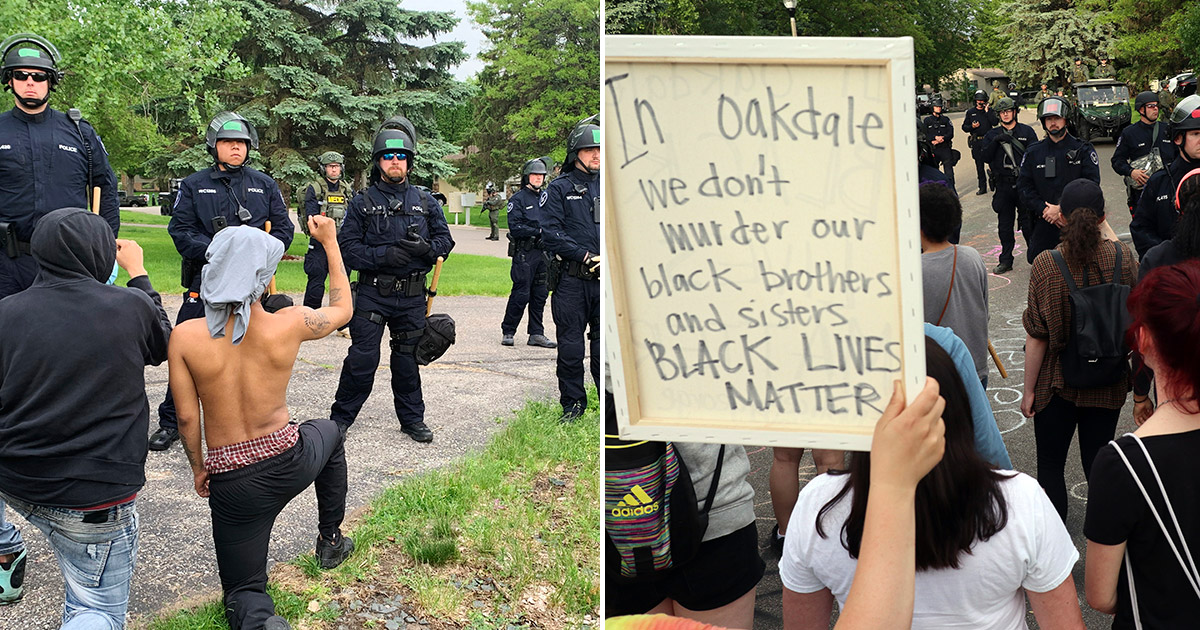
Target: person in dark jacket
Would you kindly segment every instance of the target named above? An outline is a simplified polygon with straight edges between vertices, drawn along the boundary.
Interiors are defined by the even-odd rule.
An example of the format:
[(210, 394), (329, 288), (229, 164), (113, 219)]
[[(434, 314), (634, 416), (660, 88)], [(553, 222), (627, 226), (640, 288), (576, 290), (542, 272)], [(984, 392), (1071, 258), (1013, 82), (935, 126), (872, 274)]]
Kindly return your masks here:
[[(62, 568), (66, 591), (63, 627), (124, 627), (138, 538), (136, 498), (144, 484), (149, 413), (143, 368), (166, 360), (171, 324), (144, 269), (141, 248), (133, 241), (113, 240), (111, 226), (102, 218), (85, 210), (66, 208), (44, 215), (32, 234), (30, 249), (40, 268), (31, 288), (0, 301), (0, 466), (0, 498), (45, 534)], [(104, 284), (112, 275), (114, 260), (131, 275), (127, 288)]]
[(1020, 164), (1026, 150), (1038, 140), (1032, 127), (1016, 121), (1016, 104), (1012, 99), (1006, 97), (999, 102), (996, 108), (1000, 119), (1000, 125), (990, 130), (984, 138), (982, 151), (991, 168), (996, 183), (991, 207), (998, 217), (998, 235), (1002, 248), (997, 265), (992, 273), (1001, 274), (1013, 269), (1015, 238), (1013, 226), (1016, 219), (1029, 246), (1028, 212), (1020, 211), (1021, 206), (1017, 186)]
[(985, 168), (986, 162), (982, 154), (983, 139), (988, 131), (998, 123), (998, 118), (988, 105), (988, 96), (980, 89), (974, 94), (975, 107), (967, 111), (961, 129), (968, 134), (968, 145), (971, 149), (976, 166), (978, 183), (977, 195), (984, 195), (988, 190), (988, 182)]
[(1125, 178), (1128, 206), (1132, 216), (1144, 187), (1152, 175), (1163, 167), (1169, 166), (1176, 154), (1175, 146), (1168, 125), (1159, 120), (1160, 112), (1159, 98), (1153, 91), (1143, 91), (1135, 97), (1135, 109), (1140, 115), (1140, 121), (1128, 126), (1122, 131), (1111, 159), (1112, 168), (1119, 175)]
[(395, 411), (403, 432), (416, 442), (432, 442), (434, 432), (425, 424), (425, 407), (419, 370), (415, 354), (426, 325), (426, 278), (439, 257), (447, 257), (455, 245), (440, 204), (431, 195), (408, 182), (416, 154), (415, 130), (407, 119), (396, 117), (377, 132), (373, 142), (370, 185), (351, 200), (338, 240), (348, 268), (359, 272), (355, 310), (349, 326), (352, 341), (343, 367), (329, 418), (348, 427), (353, 423), (372, 390), (380, 358), (380, 344), (385, 326), (390, 330), (390, 374)]
[(92, 208), (93, 188), (99, 187), (99, 209), (115, 237), (119, 230), (119, 210), (116, 180), (108, 163), (105, 148), (92, 126), (82, 119), (76, 119), (47, 106), (49, 95), (64, 77), (57, 67), (60, 57), (54, 46), (37, 35), (23, 33), (7, 38), (0, 46), (3, 63), (0, 73), (5, 88), (14, 94), (15, 106), (0, 116), (0, 247), (0, 299), (29, 287), (37, 274), (36, 262), (29, 254), (31, 236), (38, 219), (56, 209), (66, 207)]
[(932, 102), (933, 114), (924, 119), (930, 142), (950, 188), (955, 190), (954, 167), (957, 161), (953, 148), (954, 126), (947, 116), (943, 115), (943, 101), (941, 95), (934, 95)]
[(1031, 264), (1040, 252), (1056, 248), (1060, 239), (1060, 229), (1066, 222), (1059, 206), (1060, 195), (1069, 182), (1083, 178), (1100, 184), (1100, 173), (1097, 153), (1091, 145), (1068, 134), (1066, 117), (1069, 112), (1069, 105), (1063, 97), (1050, 97), (1039, 104), (1037, 112), (1047, 137), (1028, 148), (1021, 162), (1017, 186), (1028, 213), (1027, 260)]
[[(222, 112), (211, 120), (204, 139), (215, 165), (193, 174), (181, 182), (168, 230), (182, 259), (181, 283), (187, 288), (175, 324), (205, 316), (200, 298), (202, 267), (206, 264), (205, 253), (215, 234), (226, 226), (248, 225), (262, 229), (269, 220), (271, 224), (270, 234), (282, 242), (286, 251), (294, 237), (294, 227), (277, 184), (270, 176), (246, 165), (250, 150), (258, 148), (258, 133), (250, 122), (236, 113)], [(169, 389), (158, 409), (159, 427), (149, 439), (150, 451), (164, 451), (179, 439), (178, 424), (172, 394)]]
[(1180, 101), (1172, 114), (1171, 121), (1172, 142), (1178, 149), (1177, 158), (1169, 166), (1150, 177), (1142, 194), (1130, 225), (1130, 229), (1139, 257), (1144, 257), (1151, 248), (1172, 237), (1179, 213), (1174, 200), (1179, 183), (1185, 174), (1200, 165), (1200, 95), (1193, 94)]
[(557, 374), (564, 422), (571, 422), (583, 415), (587, 402), (584, 380), (585, 330), (590, 357), (590, 370), (594, 382), (599, 386), (600, 298), (600, 229), (600, 128), (589, 120), (576, 125), (567, 138), (567, 157), (561, 176), (552, 182), (539, 200), (539, 218), (546, 250), (554, 256), (559, 270), (559, 279), (552, 298), (552, 310), (558, 341)]
[(502, 345), (513, 346), (515, 333), (527, 305), (529, 313), (528, 328), (528, 345), (554, 349), (558, 345), (546, 337), (543, 324), (543, 313), (548, 294), (546, 261), (542, 251), (541, 232), (536, 215), (540, 190), (547, 173), (547, 163), (541, 158), (528, 161), (523, 169), (522, 188), (510, 198), (507, 208), (509, 224), (509, 252), (512, 259), (510, 274), (512, 286), (502, 325)]

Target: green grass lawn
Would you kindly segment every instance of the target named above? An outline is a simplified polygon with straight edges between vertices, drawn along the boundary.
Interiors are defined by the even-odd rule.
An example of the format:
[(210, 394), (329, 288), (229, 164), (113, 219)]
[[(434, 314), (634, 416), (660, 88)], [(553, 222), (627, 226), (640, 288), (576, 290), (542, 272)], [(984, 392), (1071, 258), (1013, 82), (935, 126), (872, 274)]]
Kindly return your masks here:
[[(383, 627), (382, 623), (358, 620), (347, 605), (351, 602), (367, 603), (381, 594), (403, 594), (406, 607), (414, 605), (413, 614), (453, 627), (488, 628), (525, 627), (523, 620), (533, 606), (543, 607), (555, 627), (581, 627), (584, 616), (599, 617), (599, 439), (596, 389), (590, 388), (588, 414), (571, 425), (558, 424), (559, 406), (543, 402), (529, 402), (512, 417), (494, 420), (507, 425), (483, 451), (466, 456), (446, 468), (406, 479), (379, 495), (350, 533), (357, 545), (351, 557), (335, 570), (321, 571), (310, 552), (273, 572), (270, 590), (278, 611), (297, 627)], [(215, 602), (142, 624), (148, 630), (226, 630), (221, 606)], [(490, 580), (497, 587), (483, 595), (461, 588), (468, 579)]]
[[(438, 289), (440, 296), (478, 295), (491, 296), (507, 296), (512, 286), (509, 278), (510, 260), (487, 256), (452, 254), (444, 264)], [(180, 257), (166, 230), (162, 228), (123, 225), (120, 237), (137, 241), (144, 251), (145, 264), (153, 286), (161, 293), (179, 293), (184, 289), (180, 284)], [(285, 260), (279, 264), (276, 277), (277, 289), (281, 293), (303, 294), (307, 281), (302, 260)], [(302, 257), (308, 248), (308, 236), (297, 234), (287, 254)], [(125, 214), (133, 214), (128, 223), (134, 223), (143, 216), (152, 219), (168, 219), (139, 213), (123, 213), (122, 222), (126, 222)], [(122, 270), (117, 282), (124, 284), (129, 276)]]

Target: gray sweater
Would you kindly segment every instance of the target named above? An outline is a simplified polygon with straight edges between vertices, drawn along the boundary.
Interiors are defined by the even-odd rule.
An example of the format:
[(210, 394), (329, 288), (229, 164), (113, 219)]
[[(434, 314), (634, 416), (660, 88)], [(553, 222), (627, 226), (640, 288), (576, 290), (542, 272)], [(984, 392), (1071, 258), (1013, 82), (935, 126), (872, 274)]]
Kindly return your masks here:
[[(951, 329), (965, 344), (972, 357), (978, 377), (982, 380), (988, 373), (989, 352), (987, 348), (989, 312), (988, 307), (988, 283), (987, 274), (980, 254), (972, 247), (959, 245), (950, 247), (940, 251), (922, 254), (924, 321)], [(955, 277), (952, 291), (950, 285), (952, 272)], [(944, 306), (945, 312), (939, 325), (938, 320)], [(955, 248), (958, 252), (957, 262), (953, 261)]]
[[(754, 490), (748, 480), (750, 469), (749, 461), (744, 447), (740, 445), (726, 445), (723, 464), (718, 487), (709, 516), (709, 524), (703, 540), (708, 541), (730, 534), (754, 522), (755, 516), (753, 500)], [(701, 511), (710, 488), (717, 461), (720, 445), (716, 444), (688, 443), (675, 442), (674, 446), (688, 467)]]

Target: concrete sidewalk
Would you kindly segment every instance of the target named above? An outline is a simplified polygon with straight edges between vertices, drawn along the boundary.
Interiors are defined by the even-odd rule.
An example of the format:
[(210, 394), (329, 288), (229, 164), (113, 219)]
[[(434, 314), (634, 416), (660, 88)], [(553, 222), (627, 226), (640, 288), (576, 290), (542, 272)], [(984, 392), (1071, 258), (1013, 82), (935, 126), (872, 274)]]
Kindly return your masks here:
[[(472, 450), (480, 449), (502, 426), (500, 421), (530, 398), (557, 398), (555, 351), (527, 346), (523, 326), (518, 334), (516, 347), (500, 346), (500, 323), (507, 299), (469, 296), (438, 298), (434, 310), (451, 314), (457, 321), (457, 342), (442, 359), (421, 370), (427, 409), (426, 421), (436, 434), (432, 444), (418, 444), (400, 433), (391, 401), (386, 337), (374, 390), (349, 433), (346, 449), (349, 467), (348, 515), (367, 504), (376, 493), (404, 477), (444, 466)], [(194, 493), (190, 468), (178, 443), (167, 452), (150, 453), (146, 466), (147, 484), (138, 498), (141, 526), (140, 546), (129, 611), (135, 619), (200, 599), (220, 597), (207, 503)], [(0, 608), (0, 630), (47, 630), (59, 627), (64, 590), (55, 559), (42, 534), (9, 509), (5, 517), (19, 526), (30, 550), (24, 600), (16, 606)], [(288, 403), (293, 418), (300, 421), (328, 415), (350, 340), (333, 336), (301, 345), (289, 388)], [(311, 553), (317, 533), (315, 495), (309, 490), (296, 498), (276, 521), (270, 553), (271, 561), (288, 561), (303, 553)], [(455, 227), (456, 252), (503, 256), (506, 240), (488, 242), (486, 228)], [(168, 384), (166, 363), (145, 370), (151, 413), (151, 431), (157, 428), (157, 409)], [(180, 295), (166, 295), (163, 300), (173, 319), (181, 303)], [(546, 308), (546, 334), (554, 339), (553, 321)]]

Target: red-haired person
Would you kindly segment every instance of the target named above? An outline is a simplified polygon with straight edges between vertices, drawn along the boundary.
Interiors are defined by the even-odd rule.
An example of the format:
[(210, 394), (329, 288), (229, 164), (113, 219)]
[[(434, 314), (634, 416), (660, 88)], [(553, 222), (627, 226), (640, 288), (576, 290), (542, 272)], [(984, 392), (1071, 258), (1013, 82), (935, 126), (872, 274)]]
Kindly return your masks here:
[(1196, 360), (1196, 348), (1200, 346), (1200, 262), (1194, 260), (1153, 270), (1134, 289), (1128, 302), (1133, 320), (1128, 336), (1154, 371), (1159, 408), (1135, 431), (1100, 450), (1093, 465), (1084, 533), (1088, 540), (1084, 590), (1091, 607), (1116, 616), (1112, 628), (1191, 628), (1200, 616), (1196, 565), (1191, 551), (1200, 541), (1200, 460), (1195, 456), (1200, 447), (1200, 364)]

